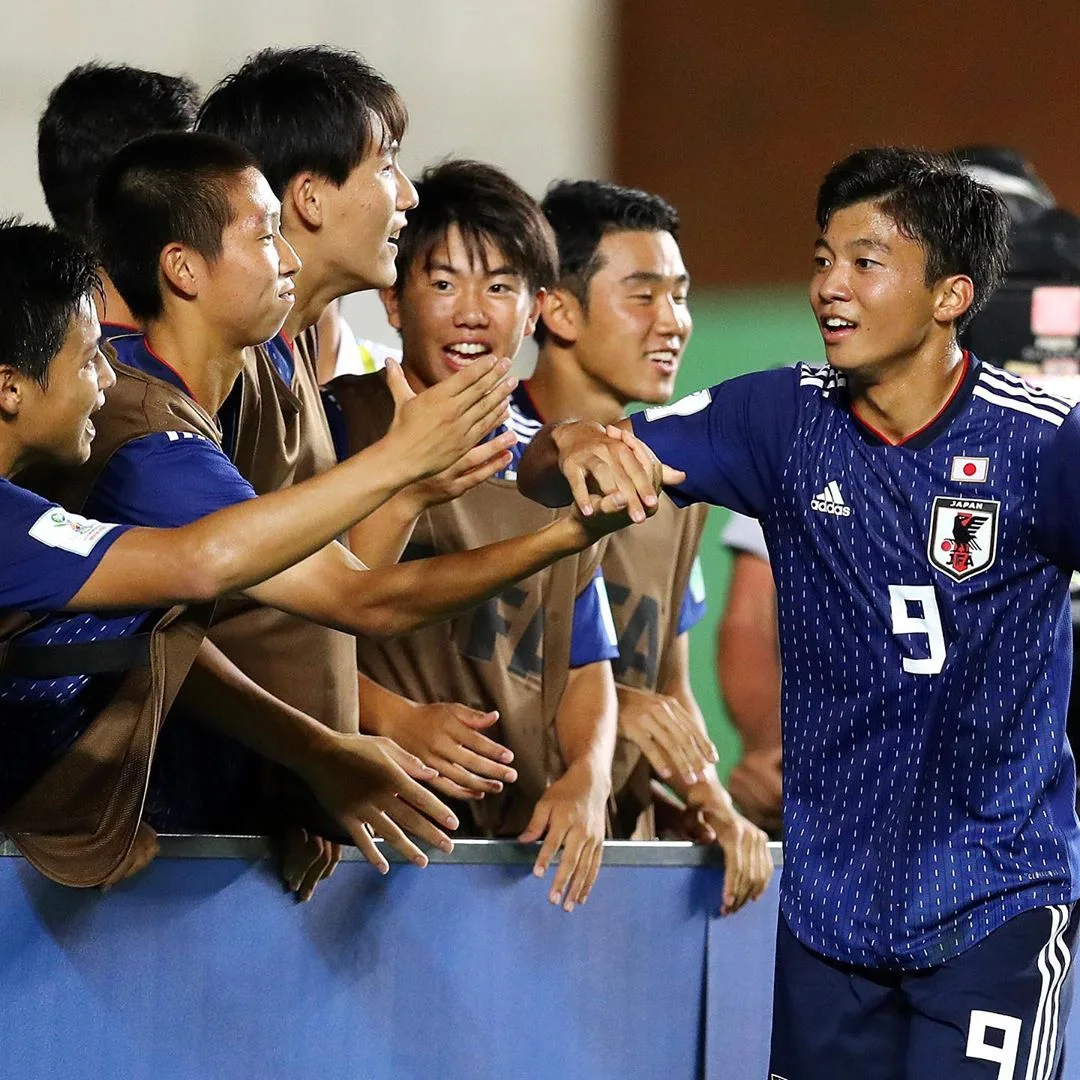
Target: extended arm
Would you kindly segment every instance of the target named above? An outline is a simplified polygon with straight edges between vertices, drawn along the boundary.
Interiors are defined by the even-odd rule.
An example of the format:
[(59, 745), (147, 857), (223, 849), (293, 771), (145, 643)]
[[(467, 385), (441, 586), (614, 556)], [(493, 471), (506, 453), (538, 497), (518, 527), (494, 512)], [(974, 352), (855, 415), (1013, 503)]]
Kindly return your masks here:
[(394, 382), (402, 399), (395, 424), (383, 440), (328, 472), (295, 487), (224, 509), (176, 530), (132, 529), (116, 540), (67, 607), (71, 610), (96, 610), (115, 607), (158, 607), (173, 603), (208, 600), (266, 579), (317, 551), (412, 480), (436, 473), (461, 457), (502, 419), (509, 384), (502, 381), (506, 368), (490, 365), (482, 376), (455, 383), (459, 375), (470, 374), (474, 365), (422, 395), (413, 397), (398, 369)]
[(555, 855), (562, 849), (559, 867), (549, 893), (550, 903), (561, 904), (567, 912), (586, 900), (601, 866), (606, 820), (606, 805), (611, 789), (611, 772), (617, 723), (615, 686), (609, 661), (601, 661), (571, 670), (556, 714), (555, 733), (566, 767), (564, 774), (550, 785), (538, 802), (528, 826), (518, 839), (530, 843), (546, 835), (533, 870), (542, 878)]

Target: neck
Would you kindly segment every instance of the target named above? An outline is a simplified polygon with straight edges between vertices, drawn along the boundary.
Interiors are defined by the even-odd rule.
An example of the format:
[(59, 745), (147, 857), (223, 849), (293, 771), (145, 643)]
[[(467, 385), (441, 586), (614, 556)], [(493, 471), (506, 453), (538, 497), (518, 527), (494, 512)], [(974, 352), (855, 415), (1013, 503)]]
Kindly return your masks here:
[(0, 416), (0, 477), (7, 479), (11, 478), (29, 463), (24, 448), (14, 435), (13, 422)]
[(859, 418), (893, 443), (900, 443), (926, 426), (942, 409), (956, 390), (964, 373), (963, 352), (953, 339), (927, 347), (919, 357), (885, 365), (875, 371), (848, 373), (848, 386), (852, 409)]
[(283, 327), (283, 331), (290, 340), (295, 340), (300, 334), (318, 321), (329, 303), (358, 288), (342, 280), (328, 261), (321, 256), (312, 234), (301, 227), (282, 226), (282, 234), (295, 250), (302, 263), (302, 268), (295, 278), (295, 300), (291, 311)]
[(220, 337), (205, 326), (191, 323), (187, 320), (162, 318), (153, 322), (146, 328), (146, 338), (150, 349), (179, 375), (198, 404), (212, 416), (216, 415), (230, 392), (243, 366), (245, 348), (223, 342)]
[(535, 371), (527, 383), (529, 395), (546, 424), (573, 418), (593, 421), (603, 424), (615, 424), (624, 417), (627, 402), (622, 400), (610, 386), (600, 382), (586, 372), (576, 358), (572, 349), (566, 349), (555, 345), (549, 340), (540, 350)]
[(95, 297), (95, 304), (100, 321), (131, 327), (137, 329), (140, 324), (116, 289), (110, 278), (103, 269), (99, 268), (99, 273), (103, 287), (104, 298)]

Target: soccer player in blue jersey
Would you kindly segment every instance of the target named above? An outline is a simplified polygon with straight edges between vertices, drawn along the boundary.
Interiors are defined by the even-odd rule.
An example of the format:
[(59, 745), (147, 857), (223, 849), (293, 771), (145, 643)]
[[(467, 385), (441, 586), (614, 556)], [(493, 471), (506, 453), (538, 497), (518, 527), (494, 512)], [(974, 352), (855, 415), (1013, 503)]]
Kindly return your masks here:
[(1080, 565), (1080, 411), (959, 349), (957, 335), (1002, 279), (1009, 222), (1000, 198), (947, 160), (914, 151), (886, 148), (858, 152), (833, 168), (819, 190), (811, 297), (829, 364), (746, 375), (632, 419), (622, 430), (574, 422), (537, 437), (519, 472), (522, 487), (549, 502), (583, 497), (586, 485), (652, 500), (661, 480), (676, 500), (716, 502), (761, 519), (773, 559), (784, 669), (785, 857), (778, 933), (771, 1073), (786, 1080), (846, 1077), (1038, 1080), (1061, 1076), (1080, 883), (1080, 834), (1073, 806), (1075, 767), (1064, 733), (1070, 655), (1069, 572)]
[[(37, 149), (39, 178), (49, 210), (57, 227), (87, 243), (92, 243), (92, 202), (98, 178), (111, 157), (126, 143), (155, 131), (189, 130), (194, 124), (199, 102), (199, 90), (189, 78), (136, 68), (128, 65), (92, 62), (73, 68), (51, 92), (39, 121)], [(103, 287), (98, 305), (104, 335), (133, 329), (136, 320), (106, 274), (99, 270)]]

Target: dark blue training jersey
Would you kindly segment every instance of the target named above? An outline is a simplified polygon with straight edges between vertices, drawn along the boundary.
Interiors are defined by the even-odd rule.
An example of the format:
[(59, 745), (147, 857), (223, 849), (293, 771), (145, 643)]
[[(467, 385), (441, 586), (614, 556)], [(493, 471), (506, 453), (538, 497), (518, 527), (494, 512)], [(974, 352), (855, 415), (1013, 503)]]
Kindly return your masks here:
[(1080, 490), (1073, 471), (1080, 458), (1080, 411), (1002, 371), (967, 357), (959, 389), (933, 422), (902, 445), (889, 445), (852, 416), (842, 374), (806, 365), (745, 376), (632, 418), (634, 431), (667, 463), (688, 473), (673, 499), (718, 503), (762, 520), (777, 585), (783, 670), (785, 863), (781, 887), (782, 913), (800, 942), (832, 958), (876, 967), (928, 967), (957, 955), (1016, 914), (1040, 905), (1070, 902), (1080, 897), (1080, 835), (1074, 810), (1075, 768), (1064, 734), (1071, 647), (1067, 568), (1080, 565)]
[[(0, 611), (54, 612), (61, 610), (91, 577), (106, 552), (127, 529), (70, 513), (0, 477)], [(9, 806), (68, 749), (93, 719), (95, 700), (86, 692), (90, 679), (80, 675), (40, 681), (0, 674), (0, 809)], [(54, 622), (20, 636), (24, 644), (83, 642), (117, 634), (99, 632), (103, 623), (119, 628), (138, 627), (146, 615), (121, 614), (107, 621), (88, 614), (67, 616), (70, 634), (57, 634)]]

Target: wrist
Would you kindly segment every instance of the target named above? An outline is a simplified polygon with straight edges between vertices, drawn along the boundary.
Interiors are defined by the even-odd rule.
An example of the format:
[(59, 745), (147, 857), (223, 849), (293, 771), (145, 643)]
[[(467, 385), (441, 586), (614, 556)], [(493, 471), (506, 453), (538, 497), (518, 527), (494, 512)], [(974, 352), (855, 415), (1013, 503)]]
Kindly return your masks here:
[(587, 528), (575, 513), (571, 513), (560, 517), (546, 526), (541, 531), (552, 546), (553, 552), (560, 558), (580, 553), (596, 542), (596, 537), (591, 536)]
[(725, 787), (721, 784), (714, 767), (710, 766), (705, 770), (705, 776), (687, 788), (685, 796), (688, 805), (700, 809), (713, 809), (726, 812), (733, 812), (734, 808), (731, 798)]
[(569, 778), (575, 779), (587, 788), (592, 794), (605, 801), (610, 796), (612, 787), (610, 761), (606, 769), (593, 759), (596, 755), (587, 754), (576, 760), (568, 766), (564, 775)]

